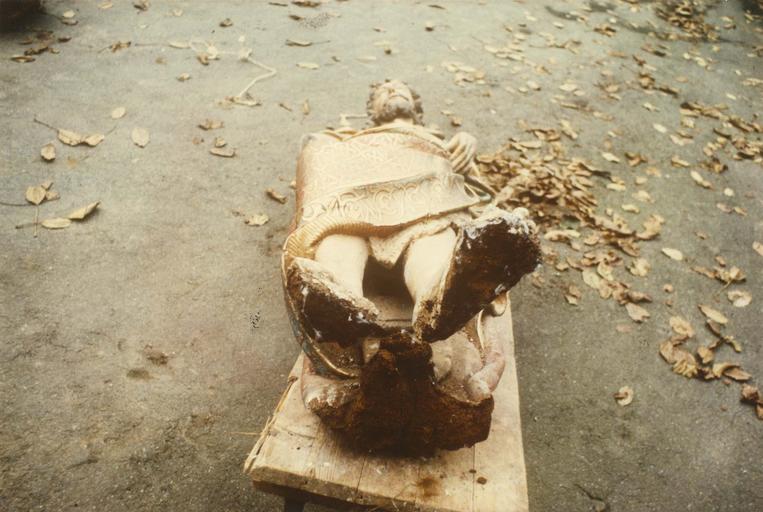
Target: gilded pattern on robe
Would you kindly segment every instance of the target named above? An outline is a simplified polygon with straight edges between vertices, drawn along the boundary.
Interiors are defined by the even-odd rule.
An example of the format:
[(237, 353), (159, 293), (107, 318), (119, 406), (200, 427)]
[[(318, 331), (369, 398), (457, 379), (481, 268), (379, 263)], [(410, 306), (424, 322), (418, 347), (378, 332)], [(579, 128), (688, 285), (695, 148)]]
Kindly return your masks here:
[(479, 195), (466, 184), (464, 177), (453, 171), (448, 152), (441, 140), (422, 127), (400, 123), (393, 123), (347, 135), (331, 132), (311, 136), (304, 145), (299, 158), (297, 170), (297, 213), (294, 231), (287, 241), (286, 249), (295, 256), (309, 256), (315, 243), (330, 233), (352, 234), (366, 238), (390, 236), (415, 223), (440, 218), (452, 212), (462, 211), (481, 202)]

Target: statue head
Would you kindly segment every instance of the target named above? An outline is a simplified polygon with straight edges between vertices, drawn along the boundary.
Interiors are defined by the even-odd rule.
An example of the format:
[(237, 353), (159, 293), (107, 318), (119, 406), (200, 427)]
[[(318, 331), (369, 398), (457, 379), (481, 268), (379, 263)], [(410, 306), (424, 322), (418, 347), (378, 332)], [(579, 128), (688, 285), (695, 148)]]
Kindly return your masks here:
[(399, 119), (409, 120), (416, 124), (423, 124), (422, 120), (423, 112), (419, 95), (404, 82), (399, 80), (385, 80), (385, 83), (372, 83), (367, 106), (367, 113), (372, 123), (376, 126)]

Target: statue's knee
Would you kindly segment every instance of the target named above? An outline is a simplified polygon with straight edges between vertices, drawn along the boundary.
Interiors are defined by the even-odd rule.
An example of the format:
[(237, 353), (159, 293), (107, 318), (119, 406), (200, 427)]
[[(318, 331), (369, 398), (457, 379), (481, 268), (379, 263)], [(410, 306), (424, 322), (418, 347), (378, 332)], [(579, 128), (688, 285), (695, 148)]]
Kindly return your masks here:
[(320, 261), (322, 259), (335, 259), (344, 260), (363, 259), (364, 263), (368, 255), (368, 244), (366, 240), (360, 237), (338, 234), (326, 236), (318, 245), (316, 252), (316, 259)]

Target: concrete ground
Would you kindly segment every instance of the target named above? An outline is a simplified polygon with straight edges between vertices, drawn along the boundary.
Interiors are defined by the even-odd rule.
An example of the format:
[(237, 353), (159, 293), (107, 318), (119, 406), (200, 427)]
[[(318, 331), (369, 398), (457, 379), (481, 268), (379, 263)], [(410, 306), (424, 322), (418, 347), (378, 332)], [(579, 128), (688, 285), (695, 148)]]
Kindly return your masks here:
[[(654, 297), (647, 322), (636, 325), (616, 302), (600, 300), (573, 271), (541, 270), (546, 284), (535, 288), (527, 278), (513, 293), (523, 431), (532, 511), (763, 510), (763, 424), (739, 398), (739, 385), (680, 378), (658, 355), (659, 343), (670, 336), (669, 317), (678, 314), (691, 321), (703, 343), (712, 341), (696, 304), (709, 303), (729, 316), (728, 331), (744, 344), (742, 353), (722, 352), (758, 379), (763, 375), (763, 353), (760, 346), (761, 257), (751, 247), (763, 238), (763, 193), (760, 163), (718, 152), (729, 171), (718, 175), (699, 169), (713, 189), (696, 186), (686, 169), (670, 166), (673, 154), (696, 166), (719, 121), (700, 116), (691, 145), (677, 146), (652, 124), (679, 130), (681, 102), (726, 103), (731, 113), (753, 122), (762, 109), (760, 78), (761, 18), (746, 18), (741, 1), (711, 2), (707, 21), (724, 26), (717, 42), (656, 39), (650, 31), (682, 33), (655, 15), (656, 4), (588, 1), (400, 2), (330, 1), (318, 8), (245, 1), (154, 1), (143, 11), (128, 1), (45, 1), (45, 13), (18, 31), (0, 35), (0, 244), (0, 510), (25, 510), (277, 510), (279, 499), (254, 491), (242, 470), (243, 460), (278, 399), (297, 354), (280, 294), (279, 253), (294, 207), (292, 181), (300, 134), (339, 124), (339, 114), (363, 114), (369, 82), (387, 77), (405, 78), (422, 94), (426, 119), (453, 133), (446, 110), (458, 116), (486, 151), (494, 151), (510, 137), (528, 138), (521, 125), (556, 127), (566, 118), (581, 136), (562, 141), (568, 151), (625, 180), (628, 191), (606, 190), (601, 179), (596, 188), (602, 208), (632, 201), (634, 170), (625, 163), (624, 151), (643, 154), (663, 174), (644, 185), (655, 203), (640, 203), (641, 214), (623, 213), (635, 227), (652, 212), (667, 219), (659, 239), (641, 244), (652, 271), (639, 279), (618, 268), (618, 274)], [(90, 218), (59, 231), (14, 226), (34, 221), (35, 206), (22, 206), (26, 187), (51, 179), (61, 199), (40, 205), (40, 219), (57, 217), (95, 200), (102, 204)], [(733, 308), (719, 282), (690, 271), (690, 264), (712, 266), (718, 254), (747, 273), (747, 282), (731, 287), (752, 293), (750, 306)], [(220, 105), (220, 100), (236, 94), (264, 70), (236, 58), (240, 48), (253, 48), (252, 58), (278, 71), (250, 89), (260, 106)], [(53, 31), (53, 49), (24, 64), (11, 61), (33, 29)], [(106, 137), (95, 147), (62, 145), (47, 125)], [(643, 90), (637, 82), (639, 67), (632, 54), (644, 59), (655, 80), (679, 89), (677, 96)], [(237, 155), (227, 159), (208, 154), (214, 137), (223, 137)], [(202, 66), (192, 49), (170, 47), (188, 41), (220, 58)], [(574, 282), (584, 291), (579, 307), (566, 304), (561, 290)], [(634, 403), (622, 408), (611, 395), (625, 384), (635, 389)], [(443, 64), (455, 62), (468, 77), (484, 70), (484, 83), (462, 81)], [(237, 211), (271, 217), (263, 227), (246, 226)], [(148, 129), (151, 141), (142, 149), (130, 140), (134, 127)], [(662, 247), (680, 248), (688, 261), (676, 262), (659, 253)], [(40, 158), (40, 149), (52, 140), (58, 156), (49, 164)], [(207, 118), (224, 121), (224, 128), (205, 132), (196, 126)], [(265, 196), (269, 187), (289, 196), (285, 206)], [(747, 216), (719, 211), (717, 202), (745, 208)], [(514, 57), (498, 58), (488, 50), (508, 45)], [(558, 89), (565, 81), (579, 84), (580, 96)], [(673, 284), (672, 308), (663, 303), (665, 283)], [(662, 44), (668, 53), (661, 57), (643, 49)], [(618, 100), (597, 86), (616, 83)], [(565, 108), (563, 97), (572, 97), (582, 109)], [(620, 156), (621, 164), (602, 159), (604, 151)], [(109, 116), (116, 107), (126, 107), (123, 119)], [(314, 43), (306, 47), (286, 45), (287, 39)]]

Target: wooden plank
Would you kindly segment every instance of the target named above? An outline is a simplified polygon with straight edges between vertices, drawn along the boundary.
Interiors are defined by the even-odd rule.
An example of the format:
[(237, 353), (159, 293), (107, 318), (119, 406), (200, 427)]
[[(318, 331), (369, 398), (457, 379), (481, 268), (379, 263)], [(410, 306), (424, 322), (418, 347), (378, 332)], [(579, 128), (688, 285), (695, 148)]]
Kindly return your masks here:
[(312, 493), (329, 496), (343, 501), (354, 502), (357, 492), (357, 486), (365, 463), (363, 457), (353, 456), (344, 449), (328, 429), (324, 428), (319, 428), (316, 434), (312, 449), (307, 462), (308, 469), (307, 473), (311, 478), (302, 489)]
[[(511, 342), (505, 346), (506, 364), (502, 378), (494, 394), (495, 406), (492, 419), (490, 435), (486, 441), (475, 445), (475, 456), (476, 482), (479, 477), (485, 477), (486, 483), (474, 485), (474, 511), (488, 511), (525, 512), (529, 510), (521, 430), (518, 385), (514, 352), (514, 339), (512, 331)], [(505, 315), (508, 326), (512, 326), (511, 309), (507, 308)]]
[[(289, 491), (333, 499), (340, 503), (351, 503), (398, 511), (453, 512), (524, 512), (528, 510), (527, 492), (519, 413), (519, 403), (510, 307), (495, 328), (504, 329), (506, 360), (504, 374), (495, 392), (495, 406), (489, 439), (473, 447), (450, 452), (442, 451), (430, 458), (407, 458), (382, 455), (367, 455), (350, 452), (337, 443), (334, 437), (302, 403), (299, 382), (303, 355), (299, 357), (289, 377), (289, 386), (245, 464), (245, 469), (252, 477), (255, 485), (287, 495)], [(484, 484), (477, 483), (480, 476), (486, 480)]]
[(416, 484), (419, 479), (420, 466), (418, 460), (414, 458), (395, 457), (387, 455), (377, 455), (369, 454), (364, 457), (365, 463), (357, 489), (356, 503), (375, 506), (393, 510), (407, 511), (414, 510), (417, 494)]

